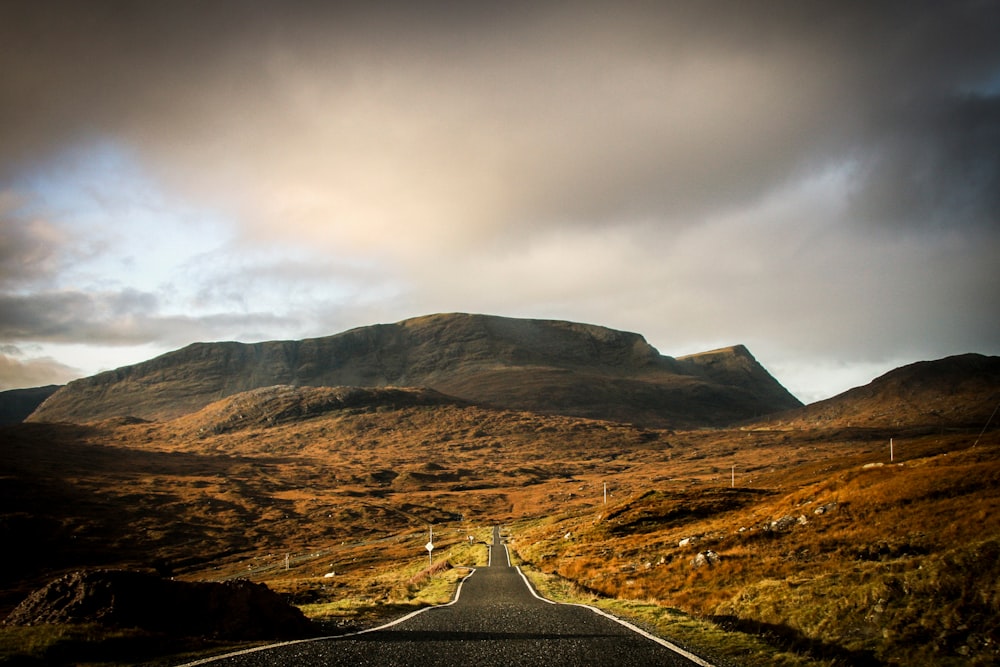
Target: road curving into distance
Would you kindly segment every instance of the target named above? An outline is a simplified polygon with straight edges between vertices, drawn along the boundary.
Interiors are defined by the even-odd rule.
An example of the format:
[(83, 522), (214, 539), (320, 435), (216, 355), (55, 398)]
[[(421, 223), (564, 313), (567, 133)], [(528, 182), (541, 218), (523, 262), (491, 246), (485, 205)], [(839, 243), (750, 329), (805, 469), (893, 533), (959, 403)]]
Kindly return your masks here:
[(673, 645), (591, 607), (553, 603), (537, 596), (517, 567), (511, 567), (507, 550), (495, 527), (489, 567), (479, 568), (460, 585), (455, 601), (447, 605), (420, 610), (390, 624), (356, 634), (283, 643), (190, 663), (186, 667), (205, 664), (215, 667), (257, 667), (285, 665), (377, 666), (381, 667), (474, 665), (478, 667), (499, 667), (537, 665), (546, 667), (604, 665), (611, 667), (680, 666), (712, 667), (709, 663)]

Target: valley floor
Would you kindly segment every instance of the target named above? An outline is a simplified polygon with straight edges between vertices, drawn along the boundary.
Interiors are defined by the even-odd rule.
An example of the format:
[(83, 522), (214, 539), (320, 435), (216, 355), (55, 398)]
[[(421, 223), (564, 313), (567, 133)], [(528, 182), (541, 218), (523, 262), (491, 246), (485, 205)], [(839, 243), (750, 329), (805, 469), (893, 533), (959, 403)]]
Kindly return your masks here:
[[(995, 664), (1000, 655), (1000, 432), (971, 426), (927, 427), (762, 424), (731, 429), (675, 432), (608, 422), (454, 405), (349, 410), (284, 424), (215, 429), (203, 415), (164, 423), (117, 421), (87, 425), (29, 424), (5, 429), (0, 472), (0, 528), (12, 562), (2, 573), (0, 604), (7, 612), (32, 589), (68, 569), (100, 566), (151, 569), (188, 580), (247, 577), (266, 584), (333, 628), (358, 627), (372, 608), (399, 610), (448, 597), (449, 567), (474, 564), (486, 530), (497, 522), (510, 528), (512, 550), (543, 586), (575, 599), (595, 600), (682, 630), (689, 622), (756, 638), (752, 648), (715, 649), (732, 664)], [(429, 527), (435, 546), (427, 569)]]

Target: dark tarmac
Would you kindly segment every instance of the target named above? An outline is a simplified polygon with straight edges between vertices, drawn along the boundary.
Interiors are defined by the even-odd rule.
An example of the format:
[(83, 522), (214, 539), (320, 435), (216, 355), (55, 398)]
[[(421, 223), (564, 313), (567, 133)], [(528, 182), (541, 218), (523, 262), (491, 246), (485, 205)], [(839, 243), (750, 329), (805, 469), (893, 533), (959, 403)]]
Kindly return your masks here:
[(599, 665), (612, 667), (689, 666), (697, 664), (663, 645), (585, 607), (553, 604), (535, 597), (518, 570), (509, 565), (507, 551), (501, 541), (499, 528), (495, 528), (489, 568), (480, 568), (464, 581), (458, 599), (452, 605), (428, 609), (397, 623), (357, 635), (299, 642), (198, 663), (222, 667), (256, 667), (288, 665), (376, 666), (380, 667), (473, 665), (487, 667), (536, 665), (549, 667)]

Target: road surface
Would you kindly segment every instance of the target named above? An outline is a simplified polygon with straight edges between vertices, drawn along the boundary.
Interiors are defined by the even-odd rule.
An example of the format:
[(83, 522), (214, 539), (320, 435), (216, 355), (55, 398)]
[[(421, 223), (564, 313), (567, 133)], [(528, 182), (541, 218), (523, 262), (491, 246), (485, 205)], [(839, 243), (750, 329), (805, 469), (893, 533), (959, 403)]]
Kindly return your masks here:
[(535, 596), (518, 569), (510, 566), (507, 549), (501, 542), (499, 528), (495, 528), (489, 567), (479, 568), (462, 583), (457, 600), (450, 605), (427, 609), (387, 626), (349, 636), (294, 642), (190, 664), (209, 664), (215, 667), (256, 667), (286, 665), (376, 666), (381, 667), (414, 666), (424, 667), (464, 665), (488, 667), (536, 665), (549, 667), (597, 665), (617, 667), (709, 665), (695, 656), (685, 657), (653, 637), (644, 635), (585, 606), (556, 605)]

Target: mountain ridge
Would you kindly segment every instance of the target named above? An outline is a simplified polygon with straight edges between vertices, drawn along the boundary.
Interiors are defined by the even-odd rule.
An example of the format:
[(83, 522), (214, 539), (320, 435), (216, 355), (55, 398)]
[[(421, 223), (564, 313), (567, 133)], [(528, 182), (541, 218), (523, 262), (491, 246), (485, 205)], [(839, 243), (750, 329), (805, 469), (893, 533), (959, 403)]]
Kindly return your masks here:
[(852, 388), (830, 398), (774, 416), (764, 421), (796, 424), (802, 428), (839, 426), (890, 427), (905, 425), (912, 427), (971, 427), (985, 425), (1000, 405), (1000, 356), (988, 356), (976, 353), (967, 353), (934, 360), (913, 362), (889, 371), (864, 385)]
[(468, 401), (509, 408), (668, 427), (713, 426), (803, 405), (773, 378), (742, 345), (678, 359), (661, 354), (639, 334), (573, 322), (452, 313), (423, 316), (394, 323), (354, 328), (331, 336), (293, 341), (195, 343), (147, 361), (71, 382), (48, 398), (27, 420), (81, 422), (125, 416), (147, 419), (171, 419), (230, 395), (272, 385), (387, 387), (424, 387)]

